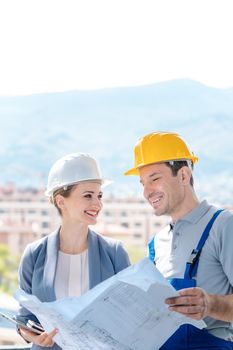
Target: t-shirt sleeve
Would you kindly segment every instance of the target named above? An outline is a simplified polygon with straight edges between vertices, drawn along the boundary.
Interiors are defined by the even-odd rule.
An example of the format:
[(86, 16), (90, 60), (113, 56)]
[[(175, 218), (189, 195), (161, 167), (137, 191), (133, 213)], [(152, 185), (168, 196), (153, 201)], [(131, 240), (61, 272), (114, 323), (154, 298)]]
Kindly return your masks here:
[(218, 240), (218, 244), (219, 256), (220, 260), (223, 270), (226, 275), (228, 279), (230, 284), (233, 286), (233, 215), (228, 216), (225, 221), (222, 225), (220, 239)]

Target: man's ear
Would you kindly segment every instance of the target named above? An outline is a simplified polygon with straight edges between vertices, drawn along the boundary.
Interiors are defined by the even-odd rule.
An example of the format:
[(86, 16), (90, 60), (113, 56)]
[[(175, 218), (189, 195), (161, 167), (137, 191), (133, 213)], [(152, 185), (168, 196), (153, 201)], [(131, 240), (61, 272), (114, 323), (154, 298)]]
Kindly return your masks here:
[(187, 185), (190, 184), (190, 180), (192, 175), (192, 173), (189, 167), (185, 166), (184, 165), (179, 171), (178, 170), (180, 179), (183, 184), (183, 185)]

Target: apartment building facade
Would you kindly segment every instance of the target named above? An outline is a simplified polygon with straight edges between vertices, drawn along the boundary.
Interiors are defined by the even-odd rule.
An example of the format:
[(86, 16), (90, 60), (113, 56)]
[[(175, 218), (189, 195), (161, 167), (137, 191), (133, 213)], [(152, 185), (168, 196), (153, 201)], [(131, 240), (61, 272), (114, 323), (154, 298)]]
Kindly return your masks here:
[[(39, 189), (30, 188), (20, 189), (12, 185), (6, 186), (0, 188), (0, 244), (7, 244), (12, 252), (21, 254), (27, 244), (48, 234), (54, 230), (59, 226), (60, 219), (56, 209), (48, 200), (44, 195), (44, 191)], [(140, 198), (123, 198), (107, 197), (103, 203), (103, 209), (99, 217), (98, 222), (93, 228), (98, 232), (104, 235), (120, 239), (130, 245), (142, 247), (146, 246), (148, 239), (168, 223), (169, 217), (156, 217), (153, 213), (152, 209), (147, 202)]]

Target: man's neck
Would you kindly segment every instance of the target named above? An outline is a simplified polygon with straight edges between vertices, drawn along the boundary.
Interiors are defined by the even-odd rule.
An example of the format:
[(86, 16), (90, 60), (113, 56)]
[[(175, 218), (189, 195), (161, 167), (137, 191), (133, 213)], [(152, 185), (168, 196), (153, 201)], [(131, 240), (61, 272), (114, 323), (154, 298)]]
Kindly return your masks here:
[(188, 214), (196, 207), (199, 205), (199, 201), (196, 196), (192, 196), (194, 197), (190, 198), (182, 203), (182, 206), (176, 212), (172, 213), (171, 212), (172, 224), (174, 224), (179, 220), (181, 219)]

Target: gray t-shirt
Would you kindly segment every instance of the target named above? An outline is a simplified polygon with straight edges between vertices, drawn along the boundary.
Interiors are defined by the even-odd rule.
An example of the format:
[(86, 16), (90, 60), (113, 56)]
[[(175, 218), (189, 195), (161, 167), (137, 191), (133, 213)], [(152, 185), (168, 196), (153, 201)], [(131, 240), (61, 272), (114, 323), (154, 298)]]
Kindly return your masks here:
[[(163, 275), (167, 278), (183, 278), (185, 270), (186, 263), (189, 259), (192, 251), (196, 247), (207, 224), (218, 209), (219, 208), (209, 205), (205, 200), (180, 220), (177, 221), (174, 226), (168, 225), (155, 236), (155, 260), (156, 266)], [(225, 209), (218, 217), (214, 223), (201, 254), (196, 278), (197, 282), (197, 286), (202, 288), (208, 293), (225, 295), (233, 293), (233, 214)], [(206, 322), (208, 330), (211, 334), (229, 341), (233, 341), (233, 324), (217, 320), (208, 317), (203, 320)]]

